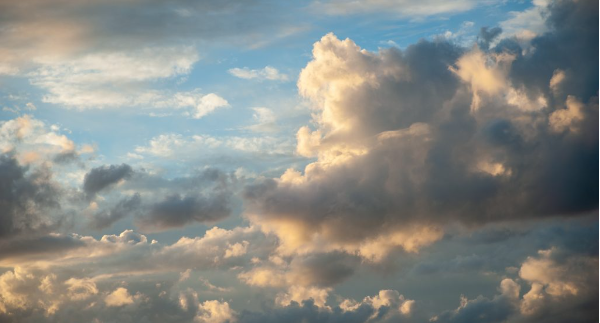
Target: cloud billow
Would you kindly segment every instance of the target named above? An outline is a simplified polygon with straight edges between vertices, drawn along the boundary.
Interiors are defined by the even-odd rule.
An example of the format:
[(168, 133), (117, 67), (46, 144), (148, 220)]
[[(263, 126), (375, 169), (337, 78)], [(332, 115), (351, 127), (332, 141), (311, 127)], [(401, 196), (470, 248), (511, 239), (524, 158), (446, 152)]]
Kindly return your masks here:
[[(251, 220), (276, 233), (282, 240), (282, 249), (290, 253), (315, 250), (320, 246), (330, 250), (344, 250), (371, 259), (379, 259), (387, 248), (401, 247), (413, 251), (442, 237), (439, 231), (445, 224), (457, 222), (467, 226), (522, 219), (576, 216), (598, 208), (597, 166), (598, 162), (598, 93), (589, 84), (572, 92), (573, 86), (584, 81), (597, 84), (585, 69), (596, 71), (597, 57), (586, 53), (597, 50), (597, 30), (588, 28), (585, 32), (580, 27), (597, 18), (596, 11), (585, 9), (598, 3), (556, 2), (547, 21), (553, 31), (532, 40), (532, 44), (542, 45), (569, 36), (572, 47), (579, 49), (576, 60), (561, 56), (562, 46), (549, 46), (528, 56), (500, 50), (506, 41), (487, 52), (479, 49), (464, 50), (442, 40), (420, 42), (402, 51), (392, 48), (373, 53), (361, 49), (349, 39), (340, 40), (330, 33), (314, 44), (313, 59), (301, 72), (298, 84), (300, 93), (314, 104), (316, 130), (304, 127), (298, 131), (298, 154), (319, 158), (301, 173), (291, 169), (278, 179), (263, 181), (246, 187), (245, 196)], [(552, 81), (555, 70), (573, 71), (575, 76)], [(564, 23), (578, 18), (585, 22), (573, 25)], [(550, 84), (565, 91), (562, 95), (551, 89)], [(544, 67), (546, 73), (526, 73)]]

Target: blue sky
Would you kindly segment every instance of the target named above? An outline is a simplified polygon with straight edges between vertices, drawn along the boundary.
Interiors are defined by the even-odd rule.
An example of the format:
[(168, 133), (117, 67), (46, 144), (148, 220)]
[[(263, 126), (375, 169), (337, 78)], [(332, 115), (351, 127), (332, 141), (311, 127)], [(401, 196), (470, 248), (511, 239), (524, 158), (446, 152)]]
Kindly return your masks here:
[(599, 319), (593, 309), (598, 300), (598, 206), (596, 181), (598, 157), (597, 3), (593, 1), (339, 0), (285, 2), (268, 0), (240, 1), (56, 1), (26, 0), (19, 3), (0, 2), (0, 322), (230, 322), (591, 322)]

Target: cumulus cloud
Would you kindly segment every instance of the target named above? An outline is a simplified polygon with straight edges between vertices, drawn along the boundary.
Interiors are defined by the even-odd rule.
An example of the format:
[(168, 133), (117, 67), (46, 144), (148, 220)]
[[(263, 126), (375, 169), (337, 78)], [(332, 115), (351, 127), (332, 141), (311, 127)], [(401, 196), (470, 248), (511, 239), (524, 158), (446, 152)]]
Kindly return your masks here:
[(127, 289), (122, 287), (119, 287), (107, 296), (104, 300), (107, 306), (120, 306), (132, 304), (134, 302), (133, 298), (129, 293)]
[[(587, 176), (597, 173), (597, 88), (576, 89), (573, 97), (556, 97), (548, 86), (556, 69), (580, 70), (598, 62), (586, 54), (579, 54), (580, 61), (569, 59), (559, 60), (561, 47), (545, 45), (569, 34), (574, 47), (586, 52), (595, 50), (588, 40), (580, 34), (583, 23), (566, 24), (580, 14), (586, 22), (592, 14), (585, 11), (591, 2), (561, 2), (553, 6), (548, 21), (554, 31), (533, 40), (532, 44), (539, 44), (540, 50), (527, 57), (510, 49), (505, 40), (488, 52), (477, 48), (466, 50), (444, 41), (422, 41), (402, 51), (392, 48), (373, 53), (362, 49), (349, 39), (340, 40), (330, 33), (314, 44), (312, 61), (302, 70), (298, 82), (299, 92), (312, 103), (315, 128), (303, 127), (298, 131), (298, 153), (318, 158), (302, 171), (290, 170), (279, 178), (263, 181), (246, 187), (247, 217), (268, 232), (273, 232), (281, 239), (280, 254), (312, 253), (316, 250), (336, 250), (359, 255), (366, 259), (379, 261), (398, 248), (412, 253), (442, 238), (444, 225), (455, 222), (472, 225), (503, 221), (526, 217), (574, 216), (597, 208), (597, 184)], [(548, 69), (548, 74), (533, 73), (536, 79), (529, 84), (525, 71), (540, 68)], [(540, 65), (536, 58), (551, 65)], [(593, 85), (597, 80), (585, 77)]]
[(80, 154), (91, 153), (89, 145), (84, 145), (78, 148), (75, 143), (60, 131), (60, 127), (56, 125), (49, 125), (40, 120), (28, 115), (28, 113), (14, 119), (0, 122), (0, 150), (4, 153), (11, 152), (20, 163), (27, 165), (36, 165), (56, 163), (57, 164), (64, 164), (76, 160)]
[(430, 321), (441, 322), (467, 322), (477, 319), (483, 319), (487, 322), (560, 322), (567, 320), (573, 322), (586, 322), (597, 316), (596, 311), (592, 309), (598, 301), (597, 289), (598, 259), (597, 255), (591, 256), (553, 247), (548, 250), (540, 250), (537, 257), (528, 257), (522, 264), (519, 271), (520, 278), (530, 285), (529, 291), (521, 292), (522, 288), (521, 284), (512, 279), (508, 278), (502, 280), (499, 287), (500, 294), (496, 295), (492, 299), (480, 296), (470, 301), (462, 295), (460, 307), (452, 311), (448, 311), (433, 317)]
[(195, 321), (202, 323), (232, 323), (236, 321), (235, 319), (236, 313), (229, 306), (228, 302), (222, 302), (215, 300), (210, 301), (206, 301), (199, 305), (199, 314), (195, 317)]
[[(586, 322), (597, 317), (597, 227), (586, 222), (584, 230), (568, 229), (567, 220), (597, 211), (596, 182), (598, 105), (595, 69), (596, 31), (582, 27), (596, 21), (597, 2), (558, 2), (548, 6), (547, 33), (531, 37), (527, 52), (518, 38), (498, 36), (499, 29), (482, 30), (479, 48), (468, 49), (442, 39), (422, 41), (403, 50), (392, 48), (371, 52), (329, 33), (314, 45), (313, 58), (303, 70), (298, 81), (299, 90), (312, 109), (313, 121), (297, 131), (296, 154), (310, 158), (302, 169), (288, 169), (279, 177), (260, 176), (244, 189), (244, 207), (235, 198), (243, 181), (234, 174), (210, 168), (170, 177), (125, 164), (91, 168), (82, 161), (73, 188), (59, 187), (52, 169), (67, 166), (81, 154), (96, 151), (89, 146), (78, 146), (54, 127), (26, 115), (0, 125), (0, 212), (0, 265), (6, 269), (0, 276), (0, 321), (110, 321), (117, 317), (123, 322), (155, 321), (242, 322), (472, 322)], [(194, 65), (185, 52), (164, 53), (168, 63), (160, 66), (152, 55), (137, 49), (130, 52), (106, 50), (89, 63), (90, 69), (76, 74), (88, 88), (73, 96), (109, 85), (103, 73), (138, 72), (121, 76), (125, 84), (138, 85), (186, 75)], [(190, 161), (199, 150), (241, 151), (257, 157), (293, 153), (294, 147), (279, 137), (221, 137), (162, 134), (135, 149), (136, 157)], [(131, 230), (97, 236), (52, 233), (72, 203), (84, 205), (75, 218), (89, 220), (89, 228), (104, 229), (133, 214), (132, 221), (144, 231), (161, 231), (197, 222), (216, 223), (242, 208), (249, 227), (211, 228), (202, 236), (182, 237), (173, 242), (156, 241), (170, 234), (145, 235)], [(458, 307), (444, 312), (437, 299), (394, 290), (400, 285), (410, 285), (415, 273), (457, 278), (448, 289), (456, 301), (462, 291), (451, 288), (455, 285), (472, 286), (481, 276), (498, 287), (496, 294), (488, 288), (480, 297), (467, 287)], [(157, 108), (181, 108), (187, 116), (199, 118), (229, 104), (223, 97), (195, 91), (151, 94)], [(353, 286), (371, 286), (371, 280), (351, 277), (373, 269), (384, 270), (390, 284), (361, 295)], [(255, 108), (256, 133), (276, 128), (274, 114), (265, 108)], [(559, 227), (528, 231), (551, 217)], [(133, 54), (143, 56), (149, 67), (131, 66)], [(60, 85), (59, 74), (38, 75), (34, 76)], [(171, 11), (182, 19), (195, 13), (179, 7)], [(399, 273), (387, 267), (386, 261), (403, 264)], [(261, 78), (261, 70), (241, 70), (250, 77)], [(118, 62), (124, 71), (115, 71), (103, 63)], [(83, 68), (58, 62), (55, 67)], [(441, 288), (434, 279), (425, 285)], [(89, 77), (98, 72), (98, 84)], [(568, 52), (556, 44), (570, 45)]]

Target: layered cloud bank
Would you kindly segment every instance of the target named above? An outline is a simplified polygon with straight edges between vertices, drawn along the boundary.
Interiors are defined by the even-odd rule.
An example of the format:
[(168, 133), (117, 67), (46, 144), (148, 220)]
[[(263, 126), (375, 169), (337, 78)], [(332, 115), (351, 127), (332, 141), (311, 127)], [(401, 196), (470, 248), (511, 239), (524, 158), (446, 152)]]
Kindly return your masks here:
[[(298, 93), (310, 110), (311, 119), (290, 138), (281, 138), (274, 110), (264, 107), (249, 108), (258, 124), (242, 128), (257, 137), (162, 133), (135, 145), (117, 163), (61, 126), (27, 114), (0, 123), (0, 322), (313, 322), (597, 322), (598, 287), (598, 93), (598, 3), (593, 1), (541, 2), (497, 28), (483, 28), (473, 46), (465, 47), (444, 37), (420, 41), (401, 50), (395, 47), (371, 51), (329, 32), (313, 45), (311, 57), (297, 78)], [(7, 53), (0, 63), (0, 73), (13, 74), (28, 68), (31, 84), (47, 91), (44, 101), (81, 109), (127, 107), (184, 109), (183, 115), (197, 120), (231, 104), (219, 95), (194, 89), (178, 92), (151, 89), (152, 81), (189, 75), (200, 58), (193, 48), (173, 46), (131, 50), (129, 40), (153, 38), (170, 44), (172, 31), (181, 32), (183, 41), (202, 31), (206, 24), (224, 24), (221, 18), (237, 14), (249, 20), (222, 30), (223, 36), (239, 39), (265, 27), (250, 19), (264, 17), (250, 4), (177, 2), (134, 14), (136, 28), (130, 30), (120, 12), (112, 29), (101, 21), (106, 14), (93, 2), (70, 5), (93, 19), (81, 33), (115, 34), (114, 30), (128, 30), (109, 43), (94, 43), (102, 54), (55, 52), (50, 44), (0, 48)], [(330, 15), (371, 14), (396, 8), (390, 15), (420, 17), (468, 10), (478, 5), (470, 0), (447, 4), (427, 0), (422, 6), (402, 1), (335, 1), (314, 2), (309, 8)], [(232, 68), (222, 72), (230, 79), (267, 86), (286, 83), (292, 76), (268, 65), (262, 69)], [(34, 2), (8, 10), (20, 16), (33, 4), (53, 13), (52, 28), (64, 28), (60, 13)], [(521, 34), (510, 29), (532, 15), (544, 21)], [(40, 61), (21, 58), (47, 47), (51, 59)], [(241, 162), (265, 164), (262, 174), (236, 166)], [(207, 155), (218, 161), (209, 166), (196, 161)], [(186, 18), (206, 18), (193, 30)], [(164, 36), (149, 21), (164, 20)], [(65, 42), (79, 40), (79, 34), (65, 33)], [(0, 39), (12, 39), (14, 31), (1, 31)], [(67, 63), (56, 58), (62, 55), (78, 57)], [(160, 168), (159, 161), (169, 161), (171, 169)], [(25, 27), (36, 23), (25, 18), (19, 22)], [(117, 7), (131, 9), (132, 3), (122, 2)]]

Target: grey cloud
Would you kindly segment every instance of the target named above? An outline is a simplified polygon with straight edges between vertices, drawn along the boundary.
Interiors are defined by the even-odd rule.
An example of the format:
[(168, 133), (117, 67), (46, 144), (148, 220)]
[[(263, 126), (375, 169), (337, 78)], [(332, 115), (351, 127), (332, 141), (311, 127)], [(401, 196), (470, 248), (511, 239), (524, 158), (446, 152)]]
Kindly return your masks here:
[(60, 208), (59, 202), (61, 195), (60, 189), (52, 182), (50, 170), (43, 168), (29, 170), (26, 166), (21, 166), (12, 155), (2, 154), (0, 158), (0, 238), (4, 238), (9, 236), (49, 230), (58, 225), (58, 220), (51, 217), (52, 212)]
[[(169, 179), (159, 175), (150, 174), (143, 169), (134, 170), (127, 164), (96, 167), (86, 174), (84, 181), (84, 191), (89, 198), (121, 181), (127, 179), (119, 187), (112, 190), (103, 201), (97, 201), (101, 210), (92, 216), (88, 227), (95, 229), (103, 229), (128, 216), (134, 216), (134, 222), (145, 230), (160, 231), (183, 226), (193, 222), (214, 223), (229, 216), (235, 206), (234, 195), (237, 183), (237, 176), (212, 168), (203, 170), (192, 175), (173, 178)], [(137, 193), (131, 195), (122, 191), (132, 191)]]
[(192, 222), (213, 223), (228, 217), (231, 213), (230, 205), (230, 196), (225, 193), (218, 193), (208, 196), (181, 196), (177, 194), (166, 197), (163, 201), (154, 204), (149, 207), (148, 215), (141, 217), (137, 219), (137, 224), (145, 230), (163, 230), (176, 227), (180, 227)]
[[(351, 312), (343, 312), (338, 306), (331, 311), (323, 310), (316, 306), (312, 300), (308, 300), (299, 304), (294, 302), (289, 306), (282, 308), (274, 308), (266, 312), (255, 312), (245, 311), (241, 313), (238, 321), (241, 323), (260, 323), (295, 322), (328, 323), (363, 323), (368, 321), (370, 316), (375, 313), (375, 309), (365, 304), (355, 311)], [(381, 322), (381, 320), (375, 320), (372, 322)]]
[(445, 323), (458, 322), (462, 323), (481, 322), (497, 323), (502, 322), (506, 322), (509, 317), (514, 314), (517, 310), (516, 304), (504, 295), (498, 295), (491, 299), (480, 296), (461, 305), (458, 309), (445, 312), (437, 316), (436, 322)]
[(559, 248), (553, 248), (546, 250), (541, 250), (537, 256), (529, 257), (522, 264), (519, 273), (521, 279), (519, 284), (510, 279), (504, 279), (501, 283), (499, 289), (500, 293), (492, 298), (488, 298), (481, 296), (471, 300), (462, 297), (460, 306), (454, 310), (444, 312), (436, 316), (437, 322), (493, 322), (529, 323), (536, 322), (592, 322), (598, 319), (598, 314), (595, 306), (598, 302), (597, 273), (598, 255), (589, 256)]
[(335, 285), (340, 283), (353, 274), (360, 261), (357, 257), (348, 255), (343, 253), (334, 252), (329, 254), (321, 253), (323, 254), (316, 253), (308, 255), (304, 257), (295, 257), (289, 265), (293, 268), (291, 274), (292, 280), (297, 284), (307, 286), (314, 285), (324, 287)]
[(114, 223), (125, 217), (140, 208), (141, 204), (141, 198), (139, 194), (135, 194), (130, 197), (126, 197), (122, 199), (113, 207), (111, 209), (102, 211), (94, 215), (89, 226), (98, 230), (108, 228)]
[(574, 95), (586, 101), (593, 97), (598, 95), (598, 75), (594, 68), (598, 65), (596, 58), (598, 57), (598, 31), (589, 27), (598, 23), (598, 1), (579, 1), (557, 0), (550, 3), (550, 13), (546, 21), (550, 31), (533, 39), (531, 43), (535, 50), (529, 55), (522, 55), (518, 45), (509, 39), (500, 43), (494, 50), (499, 51), (508, 50), (517, 55), (510, 73), (511, 79), (516, 85), (525, 87), (532, 96), (538, 93), (545, 93), (550, 100), (555, 101), (554, 96), (549, 92), (548, 83), (556, 69), (562, 69), (573, 76), (563, 84), (563, 94), (555, 100), (559, 102), (565, 100), (567, 95)]
[(23, 237), (0, 241), (0, 262), (17, 260), (22, 261), (28, 259), (52, 259), (58, 255), (62, 254), (77, 248), (84, 247), (85, 243), (78, 239), (72, 236), (64, 236), (42, 235), (43, 236)]
[[(540, 36), (531, 42), (538, 47), (533, 56), (517, 58), (507, 82), (518, 88), (522, 84), (537, 84), (543, 79), (547, 89), (554, 70), (560, 67), (583, 73), (567, 89), (578, 83), (586, 89), (572, 92), (584, 103), (584, 118), (576, 124), (579, 131), (556, 133), (548, 126), (549, 113), (564, 108), (565, 101), (548, 100), (549, 107), (535, 112), (524, 111), (499, 99), (484, 101), (476, 113), (471, 112), (472, 96), (468, 87), (461, 85), (448, 69), (464, 51), (440, 40), (433, 42), (422, 41), (404, 51), (384, 50), (374, 54), (352, 52), (353, 45), (336, 46), (328, 35), (318, 44), (319, 49), (353, 62), (344, 67), (352, 77), (364, 77), (368, 80), (352, 87), (329, 102), (336, 107), (329, 112), (346, 127), (319, 128), (325, 133), (320, 143), (321, 147), (368, 142), (377, 134), (386, 135), (385, 131), (399, 131), (372, 145), (367, 153), (353, 157), (340, 165), (316, 166), (309, 169), (314, 175), (302, 183), (293, 185), (274, 180), (267, 180), (246, 187), (245, 194), (247, 205), (258, 221), (276, 221), (302, 222), (304, 232), (317, 232), (330, 241), (346, 243), (368, 240), (412, 223), (441, 224), (458, 221), (469, 226), (508, 220), (575, 216), (598, 209), (597, 167), (598, 161), (597, 54), (597, 29), (588, 27), (597, 24), (597, 3), (592, 1), (558, 2), (548, 20), (554, 24), (554, 32)], [(479, 168), (486, 159), (502, 166), (506, 173), (496, 174)], [(427, 122), (427, 132), (424, 127), (406, 128), (419, 122)], [(571, 37), (566, 47), (556, 41), (567, 36)], [(306, 82), (317, 82), (327, 74), (315, 76)], [(561, 56), (573, 52), (577, 58)], [(582, 19), (572, 26), (566, 22)], [(307, 77), (315, 75), (314, 65)], [(553, 46), (544, 46), (551, 38)], [(545, 73), (537, 71), (545, 65)]]
[[(288, 13), (278, 2), (268, 1), (196, 1), (182, 0), (165, 2), (152, 0), (138, 1), (91, 1), (87, 2), (71, 1), (62, 1), (50, 3), (37, 0), (26, 0), (16, 5), (9, 1), (0, 1), (0, 38), (5, 55), (0, 63), (15, 69), (30, 67), (40, 52), (50, 56), (71, 57), (84, 53), (96, 51), (124, 51), (152, 46), (157, 44), (178, 45), (195, 45), (201, 42), (218, 42), (226, 40), (252, 47), (260, 42), (269, 41), (260, 33), (276, 26), (285, 26), (289, 23), (285, 18)], [(35, 29), (43, 26), (45, 35), (53, 35), (54, 42), (44, 42), (41, 33)]]
[(130, 178), (134, 172), (130, 165), (122, 164), (118, 165), (103, 166), (91, 169), (85, 176), (83, 186), (85, 193), (89, 196), (93, 196), (97, 193), (110, 186), (117, 183), (122, 180)]

